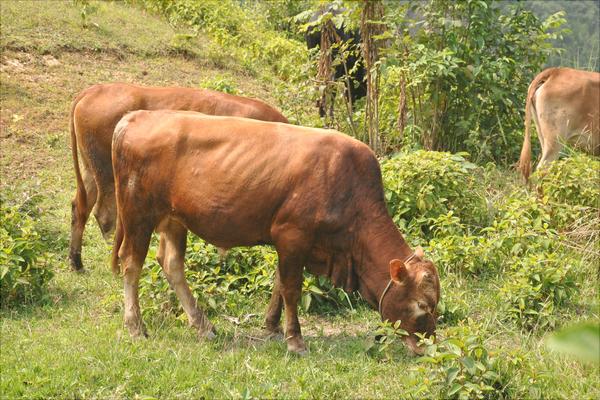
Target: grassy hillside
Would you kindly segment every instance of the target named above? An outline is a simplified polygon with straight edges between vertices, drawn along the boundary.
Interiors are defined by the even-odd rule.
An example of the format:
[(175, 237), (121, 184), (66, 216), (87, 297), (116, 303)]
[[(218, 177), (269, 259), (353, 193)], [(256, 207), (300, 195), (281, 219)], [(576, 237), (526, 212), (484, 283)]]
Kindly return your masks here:
[[(184, 28), (174, 28), (160, 17), (118, 2), (93, 3), (84, 29), (79, 7), (67, 2), (1, 1), (0, 102), (0, 190), (11, 201), (37, 209), (38, 224), (49, 253), (43, 262), (55, 273), (46, 298), (0, 310), (0, 398), (77, 398), (120, 399), (183, 398), (436, 398), (447, 394), (445, 359), (452, 359), (452, 348), (436, 355), (436, 362), (417, 361), (396, 343), (387, 348), (374, 344), (374, 333), (379, 323), (377, 314), (358, 301), (355, 308), (328, 309), (324, 312), (301, 313), (300, 319), (311, 354), (302, 358), (287, 353), (283, 342), (265, 340), (261, 328), (267, 297), (262, 293), (253, 296), (231, 295), (232, 307), (211, 309), (210, 317), (220, 334), (214, 342), (200, 344), (180, 313), (148, 312), (144, 317), (151, 336), (146, 340), (132, 340), (122, 325), (122, 281), (111, 274), (108, 264), (110, 246), (104, 242), (94, 221), (89, 222), (84, 241), (84, 263), (89, 271), (81, 276), (70, 271), (66, 260), (70, 222), (70, 201), (75, 188), (68, 131), (68, 111), (73, 96), (85, 87), (100, 82), (122, 81), (150, 85), (208, 86), (224, 90), (233, 87), (238, 94), (261, 98), (287, 111), (295, 107), (282, 101), (293, 97), (295, 88), (290, 86), (285, 97), (273, 92), (273, 86), (286, 87), (275, 77), (269, 79), (250, 72), (235, 58), (215, 54), (210, 36), (202, 33), (181, 45), (180, 38), (189, 32)], [(545, 331), (529, 331), (504, 318), (503, 311), (509, 298), (500, 291), (509, 269), (498, 275), (471, 275), (447, 257), (443, 283), (446, 322), (439, 327), (440, 339), (456, 337), (459, 345), (473, 350), (473, 358), (482, 357), (477, 342), (490, 356), (484, 367), (499, 375), (498, 384), (488, 398), (600, 398), (599, 368), (551, 351), (545, 344)], [(583, 320), (598, 320), (597, 258), (573, 257), (583, 275), (577, 280), (578, 293), (570, 304), (553, 314), (559, 326)], [(490, 166), (475, 173), (482, 185), (477, 192), (486, 197), (480, 209), (494, 209), (518, 183), (513, 173)], [(492, 231), (485, 241), (455, 244), (455, 255), (467, 244), (474, 248), (495, 245)], [(459, 379), (476, 381), (479, 374), (462, 367)], [(151, 290), (142, 299), (142, 309), (154, 306)], [(459, 361), (469, 365), (467, 350), (459, 350)], [(530, 197), (523, 197), (512, 218)], [(415, 245), (422, 239), (411, 235), (408, 240)]]

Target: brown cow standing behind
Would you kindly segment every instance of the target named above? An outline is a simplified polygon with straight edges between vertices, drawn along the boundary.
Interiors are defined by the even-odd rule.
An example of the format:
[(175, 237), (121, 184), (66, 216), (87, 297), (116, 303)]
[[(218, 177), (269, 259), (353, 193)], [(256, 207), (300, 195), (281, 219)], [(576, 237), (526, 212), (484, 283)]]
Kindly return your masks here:
[(239, 118), (207, 116), (199, 113), (168, 111), (138, 111), (126, 115), (116, 127), (112, 146), (118, 216), (113, 253), (113, 269), (118, 273), (120, 258), (123, 268), (125, 297), (124, 320), (132, 336), (145, 335), (138, 299), (138, 282), (153, 230), (161, 233), (165, 246), (159, 257), (168, 280), (179, 298), (192, 326), (196, 328), (200, 337), (213, 335), (213, 327), (197, 304), (185, 280), (184, 261), (187, 229), (220, 248), (273, 244), (278, 254), (279, 262), (275, 286), (266, 317), (266, 329), (274, 334), (281, 331), (279, 323), (283, 302), (286, 315), (286, 340), (290, 351), (302, 353), (306, 350), (297, 316), (297, 304), (300, 297), (304, 267), (314, 274), (330, 276), (334, 284), (349, 291), (356, 290), (386, 319), (393, 321), (401, 320), (401, 326), (411, 334), (405, 339), (413, 351), (418, 352), (416, 333), (434, 334), (436, 318), (435, 310), (441, 294), (436, 266), (422, 258), (422, 252), (412, 252), (388, 214), (385, 203), (380, 169), (374, 153), (361, 142), (336, 132)]
[[(82, 91), (74, 100), (71, 111), (71, 133), (73, 160), (77, 179), (77, 192), (72, 204), (71, 240), (69, 257), (72, 268), (80, 271), (83, 267), (81, 256), (82, 238), (86, 223), (92, 210), (105, 238), (114, 230), (115, 219), (114, 181), (111, 160), (111, 144), (113, 132), (118, 121), (128, 112), (142, 109), (146, 110), (167, 109), (196, 111), (214, 115), (237, 116), (277, 122), (288, 122), (286, 118), (276, 109), (259, 100), (241, 97), (208, 90), (173, 87), (144, 87), (121, 83), (95, 85)], [(82, 160), (81, 171), (78, 160), (78, 149)]]
[(526, 182), (531, 172), (531, 155), (530, 124), (532, 115), (533, 117), (542, 149), (542, 155), (538, 168), (557, 159), (564, 143), (570, 143), (590, 154), (600, 155), (600, 73), (583, 71), (567, 68), (550, 68), (543, 71), (535, 77), (529, 87), (527, 96), (525, 114), (525, 136), (519, 163), (519, 167)]

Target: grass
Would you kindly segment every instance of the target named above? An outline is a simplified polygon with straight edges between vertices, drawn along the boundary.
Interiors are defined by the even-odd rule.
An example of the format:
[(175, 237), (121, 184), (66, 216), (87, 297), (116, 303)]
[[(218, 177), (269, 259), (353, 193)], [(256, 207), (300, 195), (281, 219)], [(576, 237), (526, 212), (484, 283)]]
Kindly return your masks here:
[[(109, 246), (103, 241), (95, 223), (90, 223), (86, 231), (83, 256), (88, 272), (80, 276), (69, 271), (66, 259), (69, 232), (70, 200), (75, 190), (68, 132), (68, 109), (75, 93), (97, 82), (122, 81), (151, 85), (176, 85), (196, 87), (223, 77), (241, 94), (262, 98), (280, 107), (268, 84), (245, 73), (234, 61), (214, 60), (205, 50), (208, 37), (197, 37), (183, 54), (172, 47), (172, 37), (186, 31), (174, 28), (159, 18), (121, 3), (92, 3), (97, 9), (88, 16), (89, 27), (83, 29), (78, 7), (67, 1), (41, 7), (39, 2), (1, 2), (2, 25), (0, 71), (1, 80), (0, 189), (22, 199), (36, 194), (42, 197), (41, 227), (53, 257), (51, 265), (55, 273), (47, 300), (1, 311), (0, 398), (96, 398), (109, 399), (271, 397), (300, 398), (406, 398), (439, 397), (438, 387), (421, 393), (419, 388), (428, 388), (432, 367), (407, 356), (402, 347), (396, 348), (391, 359), (371, 348), (378, 314), (360, 305), (355, 311), (343, 310), (332, 315), (301, 313), (301, 321), (311, 354), (302, 358), (287, 353), (283, 342), (265, 341), (260, 328), (267, 299), (259, 295), (239, 303), (234, 316), (258, 314), (238, 326), (220, 312), (210, 315), (220, 334), (214, 342), (199, 342), (187, 324), (173, 314), (145, 315), (151, 338), (132, 341), (122, 325), (122, 282), (108, 271)], [(538, 389), (547, 398), (600, 398), (598, 369), (547, 350), (543, 335), (524, 333), (501, 321), (500, 310), (504, 300), (497, 294), (499, 282), (457, 276), (448, 281), (446, 298), (463, 300), (470, 325), (479, 329), (489, 350), (504, 357), (505, 396), (533, 397)], [(569, 310), (564, 322), (597, 318), (597, 280), (587, 280), (581, 289), (582, 297), (577, 310)], [(490, 192), (492, 199), (514, 186), (513, 176), (493, 170), (489, 181), (499, 182), (503, 190)], [(447, 334), (449, 326), (441, 326), (440, 336)]]

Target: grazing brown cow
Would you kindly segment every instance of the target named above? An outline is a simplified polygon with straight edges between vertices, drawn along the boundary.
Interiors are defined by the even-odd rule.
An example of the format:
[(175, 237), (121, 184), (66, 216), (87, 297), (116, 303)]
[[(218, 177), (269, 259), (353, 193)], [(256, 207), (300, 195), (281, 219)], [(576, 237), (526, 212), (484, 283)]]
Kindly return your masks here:
[[(173, 87), (144, 87), (121, 83), (95, 85), (86, 89), (74, 99), (71, 111), (71, 130), (72, 152), (77, 180), (77, 192), (72, 204), (72, 217), (71, 238), (69, 258), (73, 269), (80, 270), (84, 267), (81, 260), (82, 238), (86, 222), (92, 210), (105, 238), (113, 231), (115, 223), (115, 211), (114, 186), (111, 159), (111, 141), (116, 124), (127, 112), (143, 109), (147, 110), (166, 109), (199, 111), (206, 114), (236, 116), (278, 122), (287, 122), (286, 118), (278, 111), (260, 100), (246, 98), (208, 90)], [(82, 160), (82, 166), (80, 171), (78, 159), (78, 149)]]
[(395, 226), (386, 209), (380, 168), (373, 152), (365, 144), (337, 132), (230, 117), (218, 117), (189, 112), (163, 111), (136, 111), (125, 116), (116, 127), (112, 147), (118, 217), (113, 254), (113, 269), (118, 273), (120, 260), (123, 267), (125, 298), (124, 321), (133, 336), (146, 335), (138, 304), (138, 281), (153, 230), (160, 233), (165, 242), (162, 265), (168, 280), (179, 298), (192, 326), (198, 330), (199, 336), (212, 336), (212, 325), (197, 305), (184, 277), (184, 256), (188, 229), (210, 243), (222, 248), (273, 243), (279, 256), (278, 273), (266, 317), (266, 327), (272, 334), (281, 332), (279, 323), (283, 302), (286, 315), (286, 337), (288, 350), (301, 353), (306, 350), (297, 316), (297, 304), (300, 297), (304, 267), (313, 274), (329, 276), (335, 285), (349, 291), (358, 290), (370, 305), (379, 310), (382, 318), (401, 322), (401, 326), (410, 333), (406, 340), (412, 350), (418, 352), (416, 333), (434, 334), (440, 290), (437, 270), (431, 262), (423, 259), (422, 251), (413, 252)]
[(567, 68), (550, 68), (543, 71), (535, 77), (529, 87), (527, 96), (525, 114), (525, 136), (519, 163), (519, 167), (526, 182), (531, 172), (531, 161), (530, 124), (532, 114), (535, 123), (542, 150), (542, 156), (537, 168), (557, 159), (564, 143), (569, 143), (591, 154), (600, 155), (600, 73), (583, 71)]

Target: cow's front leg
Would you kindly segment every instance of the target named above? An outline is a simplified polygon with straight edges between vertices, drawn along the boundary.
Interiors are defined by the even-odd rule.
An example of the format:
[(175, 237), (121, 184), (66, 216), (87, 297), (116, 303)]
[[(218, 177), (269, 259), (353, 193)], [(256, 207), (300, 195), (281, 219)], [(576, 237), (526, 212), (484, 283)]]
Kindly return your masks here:
[(281, 327), (280, 322), (283, 305), (283, 299), (280, 290), (280, 284), (279, 271), (276, 271), (274, 278), (274, 283), (272, 292), (268, 307), (267, 308), (265, 322), (265, 328), (269, 337), (277, 337), (283, 335), (283, 331)]
[(301, 330), (298, 318), (297, 310), (302, 288), (303, 274), (303, 270), (310, 243), (307, 236), (302, 232), (285, 225), (275, 236), (275, 244), (278, 254), (279, 289), (285, 306), (286, 327), (285, 332), (285, 339), (287, 343), (288, 351), (304, 354), (307, 349), (301, 334)]
[(197, 306), (197, 302), (190, 289), (185, 277), (184, 262), (186, 243), (187, 229), (180, 224), (174, 221), (169, 221), (160, 227), (161, 236), (159, 249), (160, 263), (170, 284), (171, 288), (175, 290), (177, 296), (181, 303), (188, 318), (190, 325), (196, 329), (200, 339), (206, 338), (211, 339), (215, 337), (214, 328), (203, 311)]
[(301, 330), (298, 318), (298, 304), (301, 294), (303, 276), (302, 272), (303, 268), (301, 264), (288, 258), (279, 262), (279, 270), (281, 282), (281, 292), (285, 306), (286, 327), (285, 332), (285, 339), (287, 343), (288, 351), (302, 354), (306, 353), (307, 349), (301, 334)]

